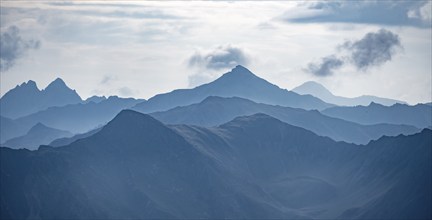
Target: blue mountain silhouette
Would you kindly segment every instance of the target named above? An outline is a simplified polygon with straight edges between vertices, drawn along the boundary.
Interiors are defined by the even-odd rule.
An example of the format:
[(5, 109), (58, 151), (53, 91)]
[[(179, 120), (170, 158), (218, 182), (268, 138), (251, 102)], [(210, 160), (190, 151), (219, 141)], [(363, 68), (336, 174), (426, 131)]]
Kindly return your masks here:
[(214, 218), (340, 219), (361, 219), (430, 218), (431, 194), (431, 130), (425, 129), (416, 135), (391, 137), (383, 137), (364, 146), (337, 142), (304, 129), (290, 125), (264, 114), (239, 117), (218, 127), (206, 128), (196, 126), (178, 125), (166, 126), (150, 116), (129, 110), (124, 110), (98, 132), (62, 147), (42, 146), (37, 151), (17, 150), (0, 147), (1, 167), (1, 219), (12, 218), (18, 219), (29, 218), (84, 219), (153, 218)]
[(249, 99), (253, 101), (270, 104), (308, 109), (323, 109), (333, 106), (324, 102), (319, 99), (309, 95), (301, 95), (278, 87), (255, 75), (243, 66), (239, 65), (229, 72), (212, 82), (190, 89), (183, 89), (175, 90), (171, 92), (154, 96), (147, 101), (136, 105), (133, 109), (144, 113), (148, 113), (156, 111), (164, 111), (179, 106), (184, 106), (200, 102), (209, 96), (233, 97), (234, 96)]
[(82, 100), (75, 90), (70, 89), (64, 82), (62, 79), (58, 78), (52, 82), (43, 90), (39, 90), (35, 82), (30, 80), (26, 83), (17, 86), (13, 89), (7, 92), (0, 100), (1, 115), (13, 119), (34, 113), (48, 108), (54, 106), (62, 106), (70, 104), (80, 103)]
[(358, 97), (350, 98), (339, 96), (333, 94), (326, 88), (322, 85), (316, 82), (308, 81), (297, 87), (291, 91), (301, 94), (308, 94), (316, 97), (326, 102), (341, 106), (354, 106), (361, 105), (366, 106), (373, 102), (381, 104), (386, 106), (390, 106), (397, 103), (406, 104), (405, 102), (392, 99), (377, 97), (376, 96), (364, 95)]

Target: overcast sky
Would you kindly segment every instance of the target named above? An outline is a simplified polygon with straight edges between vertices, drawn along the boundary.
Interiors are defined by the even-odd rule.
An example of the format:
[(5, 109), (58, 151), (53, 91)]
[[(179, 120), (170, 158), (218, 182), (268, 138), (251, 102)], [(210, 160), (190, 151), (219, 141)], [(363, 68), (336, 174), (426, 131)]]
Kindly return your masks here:
[(83, 98), (93, 95), (118, 95), (124, 97), (150, 98), (154, 95), (180, 88), (190, 88), (215, 79), (237, 64), (244, 65), (257, 75), (283, 88), (291, 89), (307, 81), (317, 81), (338, 95), (350, 97), (362, 95), (373, 95), (406, 101), (411, 104), (432, 101), (431, 48), (431, 1), (400, 1), (302, 2), (298, 1), (280, 2), (225, 2), (221, 1), (201, 2), (131, 2), (114, 2), (62, 1), (57, 3), (53, 1), (41, 2), (1, 1), (1, 95), (24, 81), (35, 80), (41, 89), (57, 77), (61, 78)]

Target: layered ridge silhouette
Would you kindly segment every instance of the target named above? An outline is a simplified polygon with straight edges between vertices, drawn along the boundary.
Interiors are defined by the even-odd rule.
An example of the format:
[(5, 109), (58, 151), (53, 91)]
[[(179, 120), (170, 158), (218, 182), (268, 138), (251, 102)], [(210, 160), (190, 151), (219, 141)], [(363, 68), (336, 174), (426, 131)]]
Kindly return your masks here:
[(184, 106), (200, 102), (209, 96), (231, 97), (235, 96), (252, 100), (258, 102), (277, 105), (307, 109), (316, 109), (321, 110), (333, 106), (333, 105), (326, 103), (321, 100), (310, 95), (301, 95), (281, 88), (255, 75), (245, 67), (238, 65), (229, 72), (212, 82), (190, 89), (183, 89), (175, 90), (171, 92), (154, 96), (147, 101), (136, 105), (133, 109), (141, 112), (148, 113), (167, 110), (179, 106)]
[(278, 106), (274, 106), (260, 103), (256, 103), (246, 99), (236, 97), (230, 98), (226, 98), (211, 96), (200, 103), (182, 107), (178, 107), (167, 111), (151, 113), (152, 116), (165, 123), (172, 124), (184, 124), (204, 126), (206, 127), (219, 125), (227, 122), (239, 116), (248, 115), (259, 113), (264, 113), (290, 124), (301, 127), (314, 132), (320, 135), (329, 137), (337, 141), (344, 141), (349, 143), (366, 144), (370, 141), (379, 138), (384, 135), (391, 136), (395, 136), (401, 134), (414, 134), (421, 130), (412, 126), (385, 124), (363, 125), (327, 116), (315, 110), (306, 110), (302, 109)]
[(404, 104), (397, 104), (390, 106), (384, 106), (376, 103), (372, 103), (367, 106), (343, 107), (334, 107), (323, 110), (322, 113), (331, 117), (335, 117), (351, 121), (358, 123), (367, 125), (379, 123), (402, 124), (415, 126), (419, 128), (426, 128), (432, 126), (432, 109), (430, 105), (424, 104), (418, 104), (411, 106)]
[(46, 109), (53, 106), (63, 106), (69, 104), (74, 104), (79, 103), (82, 101), (80, 97), (76, 92), (76, 91), (69, 88), (62, 79), (58, 78), (51, 82), (44, 90), (39, 90), (35, 82), (31, 80), (26, 83), (22, 83), (6, 93), (0, 100), (0, 108), (2, 116), (14, 119), (20, 117)]
[(291, 90), (294, 92), (301, 94), (308, 94), (316, 97), (326, 102), (341, 106), (354, 106), (361, 105), (366, 106), (373, 102), (381, 104), (386, 106), (390, 106), (398, 103), (402, 104), (406, 104), (405, 102), (397, 100), (379, 97), (367, 95), (363, 95), (358, 97), (350, 98), (338, 96), (335, 95), (322, 85), (316, 82), (308, 81), (297, 87)]
[(1, 148), (1, 218), (53, 218), (57, 219), (100, 218), (112, 219), (125, 218), (323, 218), (365, 219), (429, 218), (431, 201), (431, 144), (432, 131), (427, 129), (417, 134), (408, 136), (384, 137), (363, 146), (334, 141), (329, 138), (319, 136), (307, 130), (284, 123), (265, 114), (239, 117), (218, 127), (206, 128), (196, 126), (178, 125), (166, 126), (150, 116), (129, 110), (124, 110), (98, 132), (62, 147), (43, 146), (36, 151)]

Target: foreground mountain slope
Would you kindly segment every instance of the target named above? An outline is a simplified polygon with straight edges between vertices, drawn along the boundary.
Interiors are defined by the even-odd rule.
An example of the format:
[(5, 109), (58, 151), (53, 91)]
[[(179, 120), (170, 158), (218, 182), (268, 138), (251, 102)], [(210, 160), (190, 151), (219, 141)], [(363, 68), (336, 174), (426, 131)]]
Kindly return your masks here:
[(26, 83), (17, 86), (13, 89), (7, 92), (0, 100), (1, 115), (7, 117), (14, 119), (20, 117), (46, 109), (49, 107), (80, 103), (82, 100), (75, 90), (70, 89), (64, 82), (62, 79), (58, 78), (52, 82), (43, 90), (39, 90), (35, 82), (30, 80)]
[(278, 87), (255, 75), (244, 67), (239, 65), (230, 71), (214, 81), (197, 87), (192, 89), (185, 89), (175, 90), (171, 92), (157, 95), (151, 98), (146, 102), (137, 105), (132, 109), (145, 113), (167, 110), (179, 106), (184, 106), (200, 102), (209, 96), (233, 97), (234, 96), (240, 97), (263, 103), (278, 105), (308, 109), (323, 109), (332, 106), (310, 95), (300, 95)]
[(411, 126), (386, 124), (372, 125), (362, 125), (347, 121), (323, 115), (317, 111), (309, 111), (300, 109), (256, 103), (246, 99), (234, 97), (235, 98), (226, 98), (211, 96), (200, 103), (182, 107), (178, 107), (167, 111), (151, 113), (152, 116), (165, 123), (172, 124), (185, 124), (203, 126), (216, 126), (227, 122), (239, 116), (251, 115), (258, 113), (264, 113), (292, 125), (298, 126), (314, 132), (319, 135), (326, 136), (338, 141), (344, 141), (349, 143), (366, 144), (371, 140), (377, 139), (384, 135), (393, 136), (401, 134), (413, 134), (421, 130)]
[(302, 214), (312, 218), (325, 219), (428, 219), (432, 216), (430, 212), (431, 198), (431, 157), (432, 131), (426, 129), (417, 135), (392, 137), (384, 137), (365, 146), (348, 145), (342, 142), (335, 142), (327, 138), (319, 137), (308, 131), (291, 126), (262, 114), (258, 114), (250, 117), (240, 117), (217, 128), (202, 128), (194, 126), (178, 125), (171, 126), (179, 133), (185, 136), (187, 140), (212, 155), (229, 169), (233, 167), (243, 167), (243, 172), (250, 172), (264, 190), (285, 207), (300, 210)]
[(384, 106), (376, 103), (372, 103), (367, 106), (343, 107), (335, 107), (324, 110), (320, 112), (327, 116), (339, 118), (346, 120), (351, 121), (362, 124), (372, 124), (381, 123), (400, 124), (411, 125), (420, 128), (426, 128), (432, 125), (432, 106), (427, 105), (423, 104), (418, 104), (413, 106), (402, 104), (396, 104), (392, 106)]
[(403, 104), (407, 104), (401, 101), (392, 99), (384, 98), (373, 96), (363, 95), (358, 97), (350, 98), (345, 97), (337, 96), (333, 94), (326, 88), (322, 85), (316, 82), (309, 81), (293, 89), (292, 91), (302, 95), (308, 94), (316, 97), (326, 102), (341, 106), (355, 106), (360, 105), (367, 106), (372, 102), (381, 104), (386, 106), (390, 106), (398, 103)]
[(3, 145), (8, 147), (17, 149), (20, 148), (25, 148), (31, 150), (35, 150), (41, 145), (45, 145), (56, 139), (73, 136), (71, 135), (73, 134), (69, 132), (48, 127), (40, 123), (38, 123), (29, 130), (26, 135), (10, 139), (10, 140), (6, 141)]
[[(2, 217), (21, 218), (31, 217), (65, 219), (90, 218), (108, 218), (112, 219), (127, 218), (221, 218), (228, 216), (233, 218), (268, 217), (279, 218), (283, 217), (298, 218), (298, 216), (286, 213), (271, 205), (271, 201), (251, 183), (246, 182), (220, 168), (218, 164), (199, 152), (181, 136), (149, 116), (130, 111), (122, 111), (119, 115), (94, 135), (77, 141), (68, 146), (56, 148), (44, 147), (35, 152), (19, 151), (1, 148)], [(31, 183), (24, 181), (29, 178), (34, 180)]]
[[(271, 218), (286, 219), (313, 218), (359, 218), (363, 217), (384, 219), (407, 218), (430, 218), (431, 154), (430, 150), (432, 131), (424, 129), (421, 133), (409, 136), (385, 137), (364, 146), (335, 142), (328, 138), (318, 136), (307, 130), (289, 125), (263, 114), (237, 118), (230, 122), (214, 128), (178, 125), (168, 127), (148, 115), (126, 110), (121, 113), (94, 135), (78, 140), (67, 146), (54, 148), (47, 146), (35, 151), (1, 148), (1, 218), (23, 218), (66, 219), (91, 218), (95, 219), (158, 218)], [(381, 209), (385, 212), (376, 212)]]

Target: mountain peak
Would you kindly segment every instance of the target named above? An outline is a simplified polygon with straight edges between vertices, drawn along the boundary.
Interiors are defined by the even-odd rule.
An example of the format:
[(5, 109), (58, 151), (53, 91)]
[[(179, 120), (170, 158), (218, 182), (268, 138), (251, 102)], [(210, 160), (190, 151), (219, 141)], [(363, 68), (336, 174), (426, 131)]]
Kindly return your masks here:
[(234, 71), (246, 71), (250, 72), (247, 68), (241, 65), (237, 65), (231, 70)]
[(49, 84), (45, 89), (46, 90), (52, 89), (57, 88), (55, 89), (62, 88), (67, 88), (69, 89), (65, 83), (61, 78), (57, 78)]
[(38, 90), (37, 85), (35, 81), (31, 80), (27, 81), (29, 82), (24, 82), (20, 85), (18, 85), (14, 88), (16, 89), (21, 88), (25, 88), (29, 90), (33, 90), (37, 91), (35, 90), (39, 91), (39, 88)]
[(329, 96), (333, 96), (333, 94), (325, 87), (321, 84), (317, 82), (313, 81), (307, 81), (301, 85), (291, 90), (299, 94), (309, 94), (314, 95), (319, 94)]
[(268, 123), (275, 125), (280, 124), (284, 124), (280, 120), (263, 113), (258, 113), (248, 116), (240, 116), (235, 118), (231, 121), (220, 126), (223, 127), (242, 127), (250, 125), (259, 126), (261, 126), (265, 124), (270, 124)]
[(250, 70), (241, 65), (238, 65), (232, 69), (229, 73), (238, 75), (242, 74), (240, 75), (251, 75), (255, 76)]
[(47, 128), (47, 126), (39, 122), (33, 126), (32, 129), (35, 128)]
[(260, 78), (258, 77), (248, 69), (243, 66), (239, 65), (238, 65), (232, 69), (231, 70), (231, 71), (226, 73), (219, 78), (220, 79), (226, 79), (232, 81), (236, 79), (253, 78)]
[(123, 110), (114, 117), (102, 130), (121, 130), (125, 132), (131, 132), (131, 130), (140, 129), (145, 128), (143, 129), (148, 129), (155, 128), (159, 126), (164, 126), (162, 123), (150, 116), (136, 111), (125, 109), (127, 110)]
[(384, 106), (380, 104), (373, 101), (371, 102), (370, 102), (369, 106), (372, 107), (382, 107)]
[(20, 85), (22, 86), (26, 86), (37, 87), (36, 82), (32, 80), (28, 80), (27, 84), (26, 82), (25, 82)]
[(56, 130), (56, 129), (49, 127), (39, 122), (32, 127), (30, 129), (27, 134), (38, 133), (42, 131), (52, 130)]

